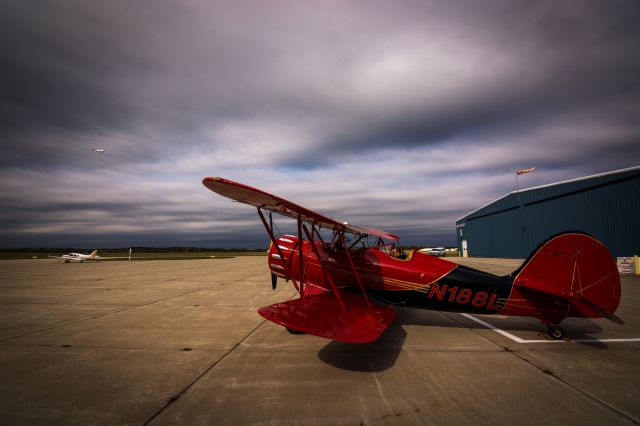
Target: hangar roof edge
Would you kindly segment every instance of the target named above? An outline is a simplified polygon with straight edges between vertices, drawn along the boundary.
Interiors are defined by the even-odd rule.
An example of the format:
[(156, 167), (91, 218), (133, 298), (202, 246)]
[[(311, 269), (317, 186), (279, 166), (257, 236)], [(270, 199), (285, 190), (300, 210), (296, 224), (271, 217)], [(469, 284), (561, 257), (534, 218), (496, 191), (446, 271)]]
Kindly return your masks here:
[(629, 172), (640, 171), (640, 166), (634, 166), (632, 167), (606, 172), (582, 177), (533, 187), (510, 192), (464, 215), (456, 220), (456, 223), (484, 209), (489, 206), (510, 196), (519, 193), (521, 194), (541, 189), (588, 180)]

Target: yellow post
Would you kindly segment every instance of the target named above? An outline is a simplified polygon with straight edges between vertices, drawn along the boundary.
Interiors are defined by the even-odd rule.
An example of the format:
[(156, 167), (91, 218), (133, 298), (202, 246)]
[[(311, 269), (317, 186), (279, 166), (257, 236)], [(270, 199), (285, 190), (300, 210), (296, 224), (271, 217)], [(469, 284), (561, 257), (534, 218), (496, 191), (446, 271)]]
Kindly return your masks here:
[(634, 255), (635, 275), (640, 275), (640, 268), (639, 259), (638, 255)]

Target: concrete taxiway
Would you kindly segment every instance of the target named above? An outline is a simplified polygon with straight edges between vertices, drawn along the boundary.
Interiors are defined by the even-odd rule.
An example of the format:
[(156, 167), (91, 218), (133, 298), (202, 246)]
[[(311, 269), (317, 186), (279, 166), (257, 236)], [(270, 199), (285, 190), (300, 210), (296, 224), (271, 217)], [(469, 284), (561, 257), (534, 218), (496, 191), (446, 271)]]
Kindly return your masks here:
[[(265, 424), (346, 425), (395, 424), (640, 424), (640, 341), (640, 303), (640, 277), (624, 276), (622, 302), (617, 314), (628, 323), (622, 327), (605, 320), (568, 319), (563, 324), (572, 341), (552, 342), (540, 335), (543, 328), (536, 319), (474, 316), (397, 308), (398, 319), (377, 342), (366, 345), (343, 344), (307, 335), (292, 335), (256, 314), (256, 308), (295, 296), (291, 283), (282, 283), (272, 292), (265, 257), (239, 257), (231, 259), (64, 264), (54, 260), (0, 260), (0, 417), (2, 424)], [(498, 273), (508, 273), (518, 265), (519, 261), (488, 259), (457, 259), (461, 263)]]

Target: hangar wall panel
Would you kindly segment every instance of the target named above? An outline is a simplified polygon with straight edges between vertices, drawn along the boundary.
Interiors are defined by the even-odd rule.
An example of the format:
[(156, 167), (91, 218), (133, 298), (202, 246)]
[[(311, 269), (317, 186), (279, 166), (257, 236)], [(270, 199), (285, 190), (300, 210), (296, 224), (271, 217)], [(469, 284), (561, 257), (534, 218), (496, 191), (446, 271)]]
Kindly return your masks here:
[(464, 217), (457, 221), (459, 248), (463, 239), (467, 239), (469, 256), (522, 258), (527, 256), (545, 239), (560, 232), (581, 231), (592, 235), (604, 243), (614, 256), (628, 256), (640, 253), (640, 167), (532, 189), (510, 194)]

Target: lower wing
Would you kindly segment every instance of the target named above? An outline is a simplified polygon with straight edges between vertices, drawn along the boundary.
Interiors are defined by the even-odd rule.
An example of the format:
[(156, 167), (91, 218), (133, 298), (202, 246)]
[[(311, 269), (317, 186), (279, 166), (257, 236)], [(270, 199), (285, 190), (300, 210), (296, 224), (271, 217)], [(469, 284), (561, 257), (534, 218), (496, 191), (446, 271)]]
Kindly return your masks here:
[(266, 319), (289, 328), (306, 333), (343, 342), (354, 343), (367, 343), (375, 341), (395, 319), (395, 312), (390, 307), (371, 302), (369, 307), (360, 293), (340, 288), (340, 293), (347, 306), (346, 310), (342, 309), (335, 296), (331, 293), (316, 294), (260, 308), (258, 312)]

